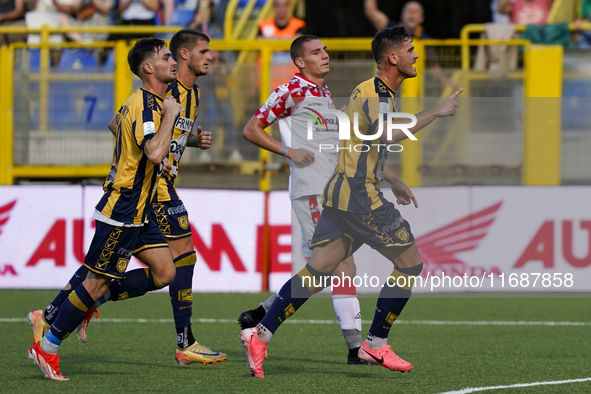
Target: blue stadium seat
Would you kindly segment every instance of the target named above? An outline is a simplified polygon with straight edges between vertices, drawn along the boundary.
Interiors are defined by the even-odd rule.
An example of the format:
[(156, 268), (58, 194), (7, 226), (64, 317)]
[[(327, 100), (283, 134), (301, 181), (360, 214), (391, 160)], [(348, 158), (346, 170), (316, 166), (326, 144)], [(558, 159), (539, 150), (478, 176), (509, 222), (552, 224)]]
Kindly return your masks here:
[(573, 79), (565, 79), (563, 83), (562, 114), (562, 126), (564, 131), (573, 130), (588, 130), (591, 123), (591, 113), (588, 109), (591, 102), (591, 81), (584, 79), (575, 80)]
[(39, 72), (40, 64), (40, 49), (31, 49), (29, 50), (30, 58), (30, 72), (34, 73)]
[(107, 126), (114, 113), (113, 106), (113, 81), (51, 81), (49, 89), (48, 112), (48, 129), (56, 131), (107, 131)]
[[(237, 8), (241, 7), (245, 7), (248, 4), (249, 0), (239, 0), (237, 7)], [(263, 7), (266, 2), (266, 0), (258, 0), (255, 5), (255, 7)]]
[(107, 71), (112, 72), (114, 69), (115, 58), (114, 49), (111, 49), (103, 65), (103, 71)]
[(79, 50), (71, 49), (65, 49), (63, 52), (58, 65), (58, 71), (62, 72), (83, 71), (89, 69), (96, 69), (98, 65), (97, 58), (92, 50), (87, 50), (83, 49)]

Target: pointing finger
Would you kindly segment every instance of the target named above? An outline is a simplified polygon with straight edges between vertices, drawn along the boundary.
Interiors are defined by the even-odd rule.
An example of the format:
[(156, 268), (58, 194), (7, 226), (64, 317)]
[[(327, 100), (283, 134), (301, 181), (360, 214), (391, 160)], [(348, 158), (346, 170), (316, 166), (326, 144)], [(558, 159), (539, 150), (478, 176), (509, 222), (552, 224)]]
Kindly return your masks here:
[(464, 90), (465, 89), (461, 88), (458, 90), (449, 97), (454, 98), (456, 97), (464, 91)]

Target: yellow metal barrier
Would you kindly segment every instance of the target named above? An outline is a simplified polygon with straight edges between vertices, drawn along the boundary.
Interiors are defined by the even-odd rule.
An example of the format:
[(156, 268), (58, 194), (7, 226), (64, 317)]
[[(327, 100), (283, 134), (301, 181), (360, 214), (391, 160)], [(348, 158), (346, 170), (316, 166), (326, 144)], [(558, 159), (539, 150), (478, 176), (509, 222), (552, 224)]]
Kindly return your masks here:
[(562, 46), (551, 46), (531, 45), (525, 53), (525, 101), (526, 108), (524, 122), (524, 151), (522, 181), (523, 185), (560, 185), (561, 122), (562, 64), (563, 50)]
[(0, 80), (2, 88), (0, 91), (0, 112), (2, 121), (0, 121), (0, 185), (9, 185), (13, 183), (12, 173), (13, 165), (13, 76), (13, 52), (7, 46), (0, 46)]
[[(92, 177), (104, 175), (108, 170), (106, 165), (38, 166), (32, 165), (14, 166), (12, 147), (13, 130), (12, 113), (13, 109), (12, 86), (14, 49), (28, 47), (26, 44), (14, 44), (0, 49), (0, 78), (3, 88), (0, 92), (0, 108), (3, 120), (0, 125), (0, 184), (12, 184), (15, 177)], [(47, 83), (52, 80), (61, 80), (69, 76), (48, 74), (49, 48), (82, 47), (73, 43), (54, 45), (48, 43), (50, 34), (71, 32), (75, 31), (121, 33), (137, 33), (176, 32), (178, 27), (131, 27), (109, 26), (111, 27), (67, 28), (52, 28), (44, 27), (40, 29), (10, 28), (0, 28), (0, 33), (41, 33), (42, 43), (34, 47), (41, 48), (41, 64), (40, 73), (31, 79), (38, 78), (40, 85), (40, 106), (45, 107), (40, 112), (40, 124), (47, 124)], [(529, 46), (529, 41), (521, 40), (506, 41), (469, 39), (469, 34), (481, 28), (473, 25), (462, 30), (462, 38), (450, 40), (415, 40), (415, 45), (420, 56), (417, 66), (419, 77), (403, 82), (403, 97), (422, 97), (422, 75), (425, 68), (425, 46), (458, 46), (462, 48), (462, 67), (469, 66), (469, 47), (477, 45), (516, 45)], [(262, 103), (270, 93), (271, 54), (275, 51), (289, 51), (290, 41), (250, 39), (252, 40), (212, 40), (211, 49), (218, 51), (254, 51), (260, 53), (261, 63), (261, 85), (258, 99)], [(115, 47), (115, 72), (99, 78), (114, 78), (114, 111), (132, 91), (132, 75), (128, 67), (126, 58), (129, 47), (127, 43), (122, 41), (114, 43), (96, 43), (90, 46)], [(409, 185), (416, 186), (422, 184), (419, 169), (421, 162), (420, 135), (419, 142), (405, 143), (405, 155), (401, 155), (403, 178)], [(322, 39), (330, 51), (357, 52), (369, 52), (371, 47), (371, 38), (358, 38), (356, 39)], [(259, 169), (262, 175), (260, 185), (261, 190), (270, 190), (270, 173), (265, 169), (270, 156), (263, 151)], [(538, 62), (538, 54), (526, 57), (526, 85), (529, 78), (537, 79), (534, 69), (528, 69), (530, 63)], [(552, 86), (560, 85), (560, 73), (552, 72)], [(468, 78), (488, 78), (484, 73), (468, 73)], [(420, 111), (420, 100), (411, 103), (412, 112)], [(527, 157), (539, 155), (535, 150), (530, 150)], [(535, 95), (529, 87), (526, 95)], [(514, 72), (515, 76), (521, 78), (522, 72)], [(548, 84), (548, 77), (545, 73), (544, 83)], [(467, 55), (463, 48), (468, 48)]]

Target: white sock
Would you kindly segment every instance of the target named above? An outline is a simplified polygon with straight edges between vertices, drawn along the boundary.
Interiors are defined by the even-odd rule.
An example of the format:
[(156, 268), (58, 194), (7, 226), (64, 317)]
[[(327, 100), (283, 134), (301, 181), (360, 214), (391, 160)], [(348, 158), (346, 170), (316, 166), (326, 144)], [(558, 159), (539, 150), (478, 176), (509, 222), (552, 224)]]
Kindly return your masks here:
[(273, 303), (277, 297), (277, 295), (275, 292), (274, 294), (260, 304), (265, 310), (267, 313)]
[(333, 296), (333, 306), (341, 327), (343, 335), (349, 349), (359, 348), (362, 344), (361, 330), (362, 328), (360, 307), (358, 299), (354, 296)]
[(272, 338), (273, 334), (263, 325), (259, 323), (257, 326), (258, 338), (262, 341), (267, 342)]
[(356, 330), (361, 331), (362, 329), (360, 305), (356, 296), (333, 296), (333, 306), (342, 330)]
[(46, 339), (42, 337), (40, 346), (42, 350), (46, 353), (54, 355), (58, 355), (57, 354), (60, 347), (61, 346), (53, 344)]
[(385, 345), (387, 345), (387, 338), (380, 338), (368, 333), (366, 340), (370, 349), (377, 349)]

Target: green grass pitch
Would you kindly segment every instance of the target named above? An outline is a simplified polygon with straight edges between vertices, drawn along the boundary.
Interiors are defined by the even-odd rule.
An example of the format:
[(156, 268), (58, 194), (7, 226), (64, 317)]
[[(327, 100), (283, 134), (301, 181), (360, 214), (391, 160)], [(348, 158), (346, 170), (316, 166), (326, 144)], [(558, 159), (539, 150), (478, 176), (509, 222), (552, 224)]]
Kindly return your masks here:
[[(299, 320), (297, 324), (283, 324), (271, 342), (264, 366), (265, 380), (252, 378), (246, 366), (246, 358), (237, 338), (239, 326), (233, 322), (193, 323), (194, 334), (201, 343), (228, 354), (228, 361), (216, 365), (179, 367), (174, 360), (175, 336), (168, 294), (160, 293), (126, 301), (107, 304), (100, 308), (101, 319), (90, 323), (88, 344), (81, 344), (74, 334), (64, 341), (61, 352), (61, 371), (71, 380), (67, 382), (49, 381), (26, 355), (31, 342), (31, 331), (24, 319), (29, 310), (44, 307), (53, 299), (56, 291), (2, 290), (0, 311), (1, 355), (0, 391), (8, 393), (125, 393), (142, 392), (183, 393), (279, 393), (283, 392), (314, 393), (436, 393), (467, 388), (577, 379), (591, 377), (591, 311), (588, 298), (442, 298), (416, 297), (410, 300), (400, 319), (408, 322), (393, 326), (389, 342), (400, 356), (413, 363), (414, 371), (403, 374), (377, 366), (346, 366), (346, 347), (332, 309), (332, 301), (326, 298), (312, 299), (290, 319)], [(252, 308), (265, 298), (267, 294), (195, 294), (193, 317), (235, 320), (241, 311)], [(591, 393), (591, 381), (564, 384), (495, 390), (504, 393)], [(574, 326), (546, 325), (426, 325), (426, 321), (488, 321), (583, 322), (587, 324)], [(363, 320), (372, 320), (376, 298), (360, 298)], [(335, 324), (312, 324), (300, 321), (309, 319), (335, 320)], [(149, 319), (142, 323), (115, 322), (110, 319)], [(370, 326), (364, 323), (364, 335)], [(159, 323), (154, 319), (168, 319)]]

